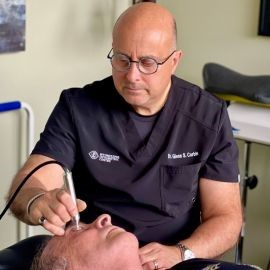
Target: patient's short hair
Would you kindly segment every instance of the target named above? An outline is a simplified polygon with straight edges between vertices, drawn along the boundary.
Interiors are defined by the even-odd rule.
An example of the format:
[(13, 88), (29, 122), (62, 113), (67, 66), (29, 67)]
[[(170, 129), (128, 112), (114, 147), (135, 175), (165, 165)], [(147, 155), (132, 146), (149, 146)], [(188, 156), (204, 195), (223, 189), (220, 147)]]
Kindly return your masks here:
[(63, 256), (59, 256), (56, 251), (61, 251), (62, 253), (65, 249), (64, 248), (64, 242), (66, 241), (58, 241), (55, 243), (52, 239), (43, 243), (33, 260), (30, 270), (67, 270), (68, 268), (68, 262), (67, 258)]

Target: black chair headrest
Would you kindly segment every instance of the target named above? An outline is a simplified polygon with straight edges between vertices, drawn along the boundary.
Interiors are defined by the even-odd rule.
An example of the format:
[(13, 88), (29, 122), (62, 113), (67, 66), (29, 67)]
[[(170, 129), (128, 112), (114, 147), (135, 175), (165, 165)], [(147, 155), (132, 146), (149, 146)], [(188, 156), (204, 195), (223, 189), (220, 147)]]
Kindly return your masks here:
[(51, 236), (47, 235), (37, 235), (25, 239), (20, 241), (17, 243), (0, 251), (0, 270), (29, 270), (31, 266), (34, 257), (39, 250), (43, 243), (51, 238)]

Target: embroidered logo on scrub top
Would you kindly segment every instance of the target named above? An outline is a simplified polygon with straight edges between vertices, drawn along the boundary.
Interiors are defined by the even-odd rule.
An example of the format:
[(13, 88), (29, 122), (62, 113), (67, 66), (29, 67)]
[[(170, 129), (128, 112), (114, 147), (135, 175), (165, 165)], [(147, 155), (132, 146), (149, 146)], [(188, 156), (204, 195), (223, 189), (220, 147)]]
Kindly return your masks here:
[(93, 150), (88, 153), (88, 154), (90, 158), (94, 160), (98, 160), (104, 162), (108, 162), (110, 163), (112, 161), (119, 161), (120, 157), (116, 155), (101, 153), (96, 152), (98, 151)]
[(220, 263), (216, 264), (209, 265), (206, 267), (201, 270), (215, 270), (220, 269)]
[(199, 155), (198, 152), (186, 152), (188, 153), (173, 154), (168, 154), (168, 159), (181, 159), (186, 158), (195, 157)]

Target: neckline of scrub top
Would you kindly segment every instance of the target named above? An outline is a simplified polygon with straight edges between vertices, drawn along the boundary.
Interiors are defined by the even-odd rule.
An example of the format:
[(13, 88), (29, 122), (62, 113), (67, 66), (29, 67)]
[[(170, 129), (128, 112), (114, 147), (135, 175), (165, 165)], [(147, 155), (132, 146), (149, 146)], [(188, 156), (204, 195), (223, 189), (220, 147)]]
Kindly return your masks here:
[(149, 158), (154, 155), (159, 148), (162, 143), (166, 138), (166, 134), (173, 121), (178, 110), (178, 105), (180, 102), (183, 91), (176, 91), (173, 76), (172, 79), (172, 83), (169, 92), (167, 100), (152, 130), (151, 134), (145, 143), (140, 142), (140, 137), (134, 123), (130, 117), (126, 125), (126, 133), (129, 150), (130, 156), (133, 161), (137, 161), (140, 159)]

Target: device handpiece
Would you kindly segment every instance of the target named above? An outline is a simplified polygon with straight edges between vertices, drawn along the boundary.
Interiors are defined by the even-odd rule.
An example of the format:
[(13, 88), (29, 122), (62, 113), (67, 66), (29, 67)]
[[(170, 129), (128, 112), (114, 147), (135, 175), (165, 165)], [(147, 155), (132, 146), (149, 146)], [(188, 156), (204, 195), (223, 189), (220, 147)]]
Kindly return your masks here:
[[(67, 190), (71, 196), (74, 203), (77, 204), (76, 200), (76, 196), (74, 186), (72, 174), (68, 169), (65, 169), (65, 173), (64, 178), (65, 182), (65, 186)], [(80, 216), (78, 212), (73, 218), (73, 220), (72, 220), (75, 224), (76, 225), (76, 229), (79, 230), (80, 228), (79, 224), (80, 218)]]

